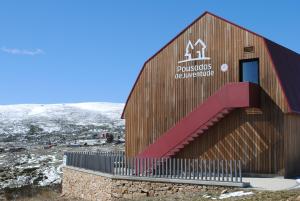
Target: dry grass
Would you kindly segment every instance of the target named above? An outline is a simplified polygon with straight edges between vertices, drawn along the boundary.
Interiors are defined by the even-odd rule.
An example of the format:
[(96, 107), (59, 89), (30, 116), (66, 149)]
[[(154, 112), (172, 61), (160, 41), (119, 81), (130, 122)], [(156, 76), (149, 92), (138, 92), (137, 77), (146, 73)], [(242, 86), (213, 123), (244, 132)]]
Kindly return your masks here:
[[(19, 190), (16, 192), (6, 192), (0, 201), (6, 201), (10, 200), (17, 201), (81, 201), (81, 199), (68, 199), (62, 196), (61, 197), (60, 186), (48, 188), (43, 188), (27, 189), (27, 188)], [(254, 191), (249, 189), (243, 191), (251, 191), (255, 194), (246, 196), (224, 199), (226, 201), (235, 200), (233, 201), (239, 200), (250, 201), (254, 200), (271, 201), (300, 201), (300, 189), (291, 190), (287, 191), (278, 191), (274, 192), (268, 191)], [(136, 199), (136, 200), (159, 201), (175, 201), (173, 200), (182, 201), (205, 201), (214, 200), (210, 198), (218, 198), (221, 193), (221, 190), (211, 190), (211, 191), (189, 194), (179, 194), (167, 195), (162, 197), (158, 197), (143, 199)], [(212, 197), (209, 198), (202, 197), (204, 194)], [(237, 191), (241, 189), (232, 189), (231, 191)]]
[[(279, 191), (274, 192), (270, 191), (256, 191), (247, 189), (247, 190), (241, 189), (244, 191), (250, 191), (254, 193), (255, 194), (238, 197), (233, 197), (225, 199), (222, 200), (227, 201), (236, 201), (240, 200), (247, 201), (300, 201), (300, 189), (297, 190)], [(162, 197), (148, 198), (143, 200), (150, 201), (205, 201), (218, 200), (220, 199), (215, 199), (220, 196), (221, 192), (219, 190), (215, 190), (215, 191), (204, 192), (191, 194), (177, 195), (169, 195)], [(234, 190), (229, 190), (232, 191), (240, 191), (240, 189), (232, 189)], [(210, 196), (210, 198), (206, 198), (202, 196), (205, 196), (203, 195)], [(138, 199), (136, 200), (140, 200), (142, 199)]]

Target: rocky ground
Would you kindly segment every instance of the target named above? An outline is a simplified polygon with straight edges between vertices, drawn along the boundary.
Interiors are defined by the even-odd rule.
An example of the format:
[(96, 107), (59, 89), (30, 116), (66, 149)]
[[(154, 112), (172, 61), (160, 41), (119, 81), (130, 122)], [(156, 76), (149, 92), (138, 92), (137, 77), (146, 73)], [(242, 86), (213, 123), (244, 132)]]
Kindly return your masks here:
[[(180, 194), (164, 197), (160, 197), (144, 199), (146, 201), (172, 201), (176, 200), (181, 201), (198, 201), (219, 200), (232, 200), (237, 201), (235, 200), (256, 201), (278, 201), (282, 200), (287, 201), (300, 201), (300, 189), (296, 190), (280, 191), (270, 192), (272, 191), (258, 191), (247, 189), (232, 189), (227, 192), (223, 192), (219, 190), (213, 190), (206, 192), (197, 193), (191, 194)], [(241, 196), (237, 196), (235, 195), (240, 195), (245, 194)]]
[(112, 144), (105, 144), (107, 145), (95, 146), (72, 147), (64, 146), (55, 146), (49, 149), (46, 149), (42, 146), (34, 146), (28, 147), (24, 150), (19, 150), (12, 152), (4, 152), (0, 153), (0, 192), (6, 189), (17, 189), (21, 187), (30, 186), (36, 187), (39, 186), (49, 186), (61, 183), (61, 178), (62, 174), (61, 169), (63, 162), (63, 153), (67, 151), (94, 151), (98, 150), (105, 151), (116, 151), (123, 150), (124, 146), (123, 144), (116, 145)]
[[(258, 191), (250, 189), (228, 189), (228, 191), (220, 190), (216, 189), (203, 192), (186, 194), (183, 192), (172, 195), (150, 198), (142, 199), (148, 201), (172, 201), (176, 200), (181, 201), (198, 201), (221, 200), (244, 200), (271, 201), (287, 200), (290, 201), (300, 201), (300, 189), (297, 189), (285, 191), (277, 191), (273, 192), (269, 191)], [(61, 196), (61, 189), (60, 185), (54, 185), (50, 187), (37, 187), (39, 188), (25, 187), (19, 188), (18, 191), (7, 191), (0, 196), (0, 201), (6, 201), (10, 200), (19, 201), (79, 201), (81, 200), (71, 199), (71, 200)], [(241, 195), (241, 191), (244, 196), (233, 196), (236, 195)]]

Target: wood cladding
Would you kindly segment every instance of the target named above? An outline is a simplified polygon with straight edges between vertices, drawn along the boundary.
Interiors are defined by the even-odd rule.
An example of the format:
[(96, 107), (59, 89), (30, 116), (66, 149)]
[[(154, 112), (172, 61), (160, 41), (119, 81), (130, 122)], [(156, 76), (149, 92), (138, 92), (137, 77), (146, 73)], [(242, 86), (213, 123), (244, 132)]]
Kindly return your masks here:
[(284, 127), (284, 134), (285, 152), (284, 150), (285, 156), (285, 167), (286, 169), (285, 176), (289, 178), (289, 177), (298, 176), (300, 175), (300, 144), (300, 115), (298, 114), (289, 114), (284, 116), (284, 122), (285, 120)]
[[(258, 58), (260, 67), (260, 83), (263, 93), (260, 112), (253, 109), (235, 111), (208, 131), (203, 139), (199, 138), (182, 151), (177, 157), (190, 157), (194, 156), (207, 158), (222, 157), (229, 159), (238, 159), (243, 158), (246, 171), (252, 172), (275, 173), (283, 170), (283, 115), (289, 109), (279, 82), (276, 77), (276, 72), (264, 43), (264, 39), (252, 33), (233, 25), (210, 14), (206, 14), (187, 29), (154, 57), (146, 63), (127, 104), (124, 115), (126, 122), (126, 156), (134, 156), (141, 152), (149, 145), (220, 88), (227, 82), (239, 82), (239, 60)], [(178, 61), (185, 59), (185, 49), (189, 40), (194, 42), (200, 38), (207, 44), (206, 55), (212, 59), (204, 61), (192, 61), (178, 65)], [(175, 79), (177, 65), (193, 66), (191, 65), (212, 64), (213, 76), (182, 79)], [(245, 54), (244, 47), (254, 46), (255, 52)], [(224, 72), (219, 69), (222, 64), (228, 64), (228, 71)], [(216, 154), (222, 151), (221, 147), (226, 145), (233, 148), (224, 148), (225, 156)], [(226, 144), (226, 141), (232, 141), (232, 145)], [(244, 145), (245, 153), (237, 150), (243, 150)], [(197, 53), (193, 52), (194, 58)], [(238, 156), (239, 152), (244, 153)]]
[(234, 111), (227, 116), (210, 129), (202, 136), (198, 138), (190, 144), (175, 157), (182, 158), (189, 158), (216, 159), (241, 160), (244, 173), (284, 174), (284, 146), (283, 125), (284, 115), (274, 102), (269, 98), (267, 94), (261, 93), (261, 102), (266, 104), (263, 104), (260, 109), (253, 108), (245, 109), (239, 109)]

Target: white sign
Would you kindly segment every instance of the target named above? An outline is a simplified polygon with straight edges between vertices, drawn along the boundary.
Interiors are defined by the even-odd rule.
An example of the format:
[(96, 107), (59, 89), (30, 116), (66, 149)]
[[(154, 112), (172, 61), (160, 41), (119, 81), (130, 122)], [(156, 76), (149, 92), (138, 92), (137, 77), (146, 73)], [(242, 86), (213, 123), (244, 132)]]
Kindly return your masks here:
[[(205, 56), (205, 50), (207, 46), (206, 45), (200, 38), (193, 44), (189, 39), (187, 46), (186, 45), (185, 56), (186, 57), (188, 58), (177, 63), (182, 63), (190, 61), (205, 60), (210, 60), (210, 58)], [(191, 51), (195, 49), (196, 48), (198, 48), (197, 52), (198, 56), (199, 57), (193, 58), (192, 57)]]
[[(212, 68), (212, 64), (200, 64), (196, 65), (185, 65), (181, 66), (181, 65), (177, 66), (176, 69), (175, 79), (182, 79), (187, 78), (202, 77), (213, 76), (214, 72)], [(184, 60), (179, 61), (178, 64), (179, 64), (191, 61), (199, 61), (210, 60), (210, 57), (205, 57), (205, 52), (207, 47), (205, 43), (199, 38), (194, 44), (189, 40), (186, 47), (185, 51), (185, 55), (186, 59)], [(197, 55), (196, 59), (192, 57), (192, 52), (196, 51)]]
[(224, 72), (228, 71), (228, 64), (222, 64), (221, 67), (220, 67), (222, 72)]

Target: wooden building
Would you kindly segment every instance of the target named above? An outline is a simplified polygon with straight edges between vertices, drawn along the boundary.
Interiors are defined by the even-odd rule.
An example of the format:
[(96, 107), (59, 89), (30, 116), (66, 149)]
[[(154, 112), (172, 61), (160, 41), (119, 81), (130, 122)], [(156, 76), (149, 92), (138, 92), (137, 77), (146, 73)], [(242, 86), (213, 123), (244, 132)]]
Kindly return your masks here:
[(243, 172), (253, 174), (276, 175), (283, 175), (289, 178), (300, 174), (300, 76), (300, 55), (261, 36), (211, 13), (206, 12), (197, 19), (149, 59), (145, 63), (135, 83), (126, 103), (122, 116), (126, 121), (126, 155), (130, 157), (134, 156), (147, 157), (163, 157), (241, 160), (243, 165)]

